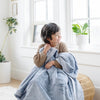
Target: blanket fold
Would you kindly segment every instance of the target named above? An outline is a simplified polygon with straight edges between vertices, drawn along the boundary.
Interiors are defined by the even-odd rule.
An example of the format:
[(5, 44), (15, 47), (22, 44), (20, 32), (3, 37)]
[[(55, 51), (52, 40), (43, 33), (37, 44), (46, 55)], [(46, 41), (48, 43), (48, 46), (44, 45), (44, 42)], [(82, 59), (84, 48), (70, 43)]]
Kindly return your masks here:
[[(71, 53), (63, 52), (65, 53), (58, 53), (57, 49), (52, 47), (47, 53), (47, 58), (43, 66), (39, 67), (35, 66), (34, 67), (31, 72), (24, 80), (19, 87), (15, 94), (18, 100), (84, 100), (84, 96), (82, 88), (80, 84), (77, 79), (78, 68), (77, 63), (74, 57)], [(45, 67), (45, 64), (53, 60), (57, 60), (57, 61), (62, 67), (62, 69), (57, 68), (54, 66), (53, 65), (50, 69), (46, 69)], [(40, 54), (41, 53), (44, 48), (41, 48), (40, 50)]]

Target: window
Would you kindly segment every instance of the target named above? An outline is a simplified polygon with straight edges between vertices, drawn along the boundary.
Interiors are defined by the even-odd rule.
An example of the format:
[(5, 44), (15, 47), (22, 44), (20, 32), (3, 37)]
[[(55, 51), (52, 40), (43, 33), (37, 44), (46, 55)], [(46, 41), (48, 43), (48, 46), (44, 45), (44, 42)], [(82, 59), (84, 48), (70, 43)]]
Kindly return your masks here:
[(54, 14), (53, 5), (53, 0), (33, 0), (33, 10), (34, 8), (33, 13), (33, 42), (41, 42), (40, 34), (41, 30), (41, 29), (45, 23), (52, 22), (54, 22), (54, 18), (53, 14), (54, 16), (53, 12)]
[(71, 27), (71, 25), (69, 25), (71, 21), (71, 20), (68, 19), (70, 18), (69, 13), (70, 11), (65, 10), (68, 8), (69, 10), (70, 6), (69, 8), (69, 3), (66, 2), (69, 1), (73, 1), (71, 0), (25, 0), (23, 9), (24, 7), (24, 12), (20, 14), (23, 14), (25, 18), (23, 19), (24, 21), (23, 26), (25, 27), (23, 31), (24, 31), (23, 40), (25, 44), (29, 45), (29, 44), (33, 45), (33, 42), (41, 42), (40, 37), (40, 31), (44, 24), (51, 22), (53, 22), (59, 25), (61, 30), (62, 40), (60, 41), (63, 41), (67, 43), (68, 45), (68, 41), (71, 39), (69, 37), (71, 32), (69, 32)]
[[(72, 23), (77, 23), (82, 24), (86, 22), (89, 24), (89, 43), (95, 45), (93, 44), (100, 45), (100, 15), (99, 11), (100, 7), (100, 1), (98, 0), (73, 0), (72, 7), (73, 8), (72, 11)], [(75, 37), (73, 34), (72, 37), (73, 41), (75, 38)]]

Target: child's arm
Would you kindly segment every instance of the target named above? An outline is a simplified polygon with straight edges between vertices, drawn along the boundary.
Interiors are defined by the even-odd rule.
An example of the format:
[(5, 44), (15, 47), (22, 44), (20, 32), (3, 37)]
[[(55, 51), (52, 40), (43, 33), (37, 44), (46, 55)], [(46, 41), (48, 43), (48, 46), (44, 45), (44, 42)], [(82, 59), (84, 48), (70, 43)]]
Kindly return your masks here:
[(62, 69), (62, 66), (55, 60), (53, 61), (48, 62), (45, 66), (45, 68), (49, 69), (50, 67), (54, 65), (55, 66), (58, 68)]
[(42, 51), (40, 55), (39, 50), (39, 49), (43, 47), (45, 45), (41, 44), (43, 45), (40, 45), (38, 49), (36, 54), (35, 54), (33, 58), (35, 65), (39, 67), (42, 66), (46, 59), (46, 56)]
[[(58, 68), (62, 69), (62, 66), (55, 60), (53, 61), (51, 61), (46, 64), (45, 67), (46, 68), (48, 69), (53, 65)], [(68, 50), (66, 46), (62, 41), (59, 45), (59, 53), (64, 52), (68, 52)]]
[[(41, 67), (44, 63), (46, 60), (47, 55), (46, 57), (47, 52), (50, 48), (49, 44), (43, 44), (41, 45), (40, 45), (36, 54), (33, 59), (34, 59), (34, 64), (35, 62), (36, 66)], [(44, 50), (40, 53), (39, 54), (39, 49), (43, 47), (44, 45)]]

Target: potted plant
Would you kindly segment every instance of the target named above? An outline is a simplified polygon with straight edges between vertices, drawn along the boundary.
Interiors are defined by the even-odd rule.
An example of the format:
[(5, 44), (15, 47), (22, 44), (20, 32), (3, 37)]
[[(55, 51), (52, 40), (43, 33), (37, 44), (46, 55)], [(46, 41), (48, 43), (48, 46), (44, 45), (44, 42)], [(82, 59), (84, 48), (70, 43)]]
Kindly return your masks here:
[(80, 49), (84, 49), (88, 43), (88, 23), (84, 23), (83, 25), (76, 24), (72, 24), (72, 29), (75, 34), (76, 32), (76, 42), (79, 48)]
[(4, 47), (8, 37), (10, 35), (13, 33), (16, 33), (17, 30), (16, 27), (18, 24), (17, 19), (12, 17), (7, 17), (9, 18), (3, 19), (5, 20), (8, 27), (8, 31), (4, 39), (2, 46), (0, 50), (0, 83), (6, 83), (10, 82), (10, 75), (11, 63), (10, 62), (6, 60), (6, 58), (3, 54)]

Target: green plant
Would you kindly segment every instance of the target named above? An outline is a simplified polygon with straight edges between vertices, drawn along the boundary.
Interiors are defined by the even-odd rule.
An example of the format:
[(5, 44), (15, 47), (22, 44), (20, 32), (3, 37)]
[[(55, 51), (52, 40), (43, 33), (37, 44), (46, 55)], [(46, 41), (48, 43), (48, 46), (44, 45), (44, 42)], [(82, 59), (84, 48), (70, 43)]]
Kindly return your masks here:
[(5, 57), (0, 51), (0, 62), (4, 62), (5, 61)]
[(2, 62), (6, 61), (6, 57), (2, 54), (5, 44), (6, 41), (10, 33), (11, 36), (12, 33), (16, 33), (17, 30), (16, 27), (18, 24), (17, 19), (12, 17), (8, 17), (2, 20), (5, 20), (8, 27), (8, 32), (7, 32), (2, 45), (0, 52), (0, 62)]
[(76, 32), (76, 35), (88, 35), (88, 23), (83, 24), (85, 25), (73, 24), (72, 25), (72, 29), (75, 34)]

